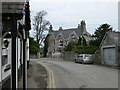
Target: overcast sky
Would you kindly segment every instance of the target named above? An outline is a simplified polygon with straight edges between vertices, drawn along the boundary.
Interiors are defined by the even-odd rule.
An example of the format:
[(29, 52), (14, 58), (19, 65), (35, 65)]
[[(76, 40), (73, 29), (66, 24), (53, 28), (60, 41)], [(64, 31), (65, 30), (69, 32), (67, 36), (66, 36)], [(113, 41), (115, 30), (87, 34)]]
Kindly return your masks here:
[[(76, 28), (78, 24), (79, 24), (81, 20), (85, 20), (87, 25), (87, 31), (93, 34), (95, 29), (101, 25), (101, 24), (106, 23), (110, 24), (114, 29), (118, 30), (118, 0), (30, 0), (31, 9), (32, 15), (33, 16), (38, 12), (42, 10), (44, 10), (48, 12), (46, 19), (50, 21), (53, 26), (54, 30), (59, 30), (57, 29), (61, 26), (64, 28), (62, 29), (72, 28)], [(33, 35), (33, 31), (31, 29), (31, 35)]]

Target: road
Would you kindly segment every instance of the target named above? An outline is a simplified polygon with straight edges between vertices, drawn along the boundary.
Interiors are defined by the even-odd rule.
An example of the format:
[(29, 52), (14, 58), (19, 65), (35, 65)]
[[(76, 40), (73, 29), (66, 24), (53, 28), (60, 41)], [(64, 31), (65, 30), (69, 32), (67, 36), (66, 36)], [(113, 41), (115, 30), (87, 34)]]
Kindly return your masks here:
[(45, 64), (46, 65), (51, 69), (54, 75), (54, 77), (56, 88), (118, 88), (118, 70), (116, 69), (111, 68), (103, 66), (101, 66), (90, 64), (82, 64), (71, 62), (66, 61), (57, 59), (56, 60), (50, 59), (39, 59), (41, 60), (36, 60), (36, 62), (40, 62)]

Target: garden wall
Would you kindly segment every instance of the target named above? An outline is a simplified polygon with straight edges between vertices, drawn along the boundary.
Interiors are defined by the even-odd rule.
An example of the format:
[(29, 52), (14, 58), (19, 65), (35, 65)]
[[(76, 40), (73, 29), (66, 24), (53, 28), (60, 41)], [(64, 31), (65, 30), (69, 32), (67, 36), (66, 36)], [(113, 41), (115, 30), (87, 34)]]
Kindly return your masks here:
[(68, 52), (63, 52), (63, 56), (62, 54), (63, 59), (70, 61), (73, 61), (74, 63), (74, 56), (77, 55), (77, 54), (72, 51), (66, 51)]

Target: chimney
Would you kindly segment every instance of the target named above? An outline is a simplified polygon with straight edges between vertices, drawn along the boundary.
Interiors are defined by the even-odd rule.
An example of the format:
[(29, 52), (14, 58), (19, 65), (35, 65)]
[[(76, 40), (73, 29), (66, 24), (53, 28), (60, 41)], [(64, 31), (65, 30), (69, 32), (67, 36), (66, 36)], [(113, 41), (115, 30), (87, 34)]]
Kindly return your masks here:
[(59, 27), (59, 31), (62, 31), (63, 30), (62, 27)]
[(81, 27), (79, 23), (78, 26), (79, 29)]
[(52, 32), (53, 32), (53, 28), (51, 24), (49, 27), (49, 33)]
[(86, 24), (84, 20), (81, 21), (81, 26), (82, 32), (85, 32), (86, 30)]

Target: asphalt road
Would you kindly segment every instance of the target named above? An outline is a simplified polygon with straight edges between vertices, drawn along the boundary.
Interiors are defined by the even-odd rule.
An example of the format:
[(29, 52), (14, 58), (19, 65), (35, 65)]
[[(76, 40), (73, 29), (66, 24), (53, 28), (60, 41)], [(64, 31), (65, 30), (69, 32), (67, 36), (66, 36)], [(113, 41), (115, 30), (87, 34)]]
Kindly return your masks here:
[(36, 62), (41, 62), (48, 66), (52, 71), (53, 72), (56, 86), (56, 88), (118, 88), (118, 70), (116, 69), (111, 68), (103, 66), (94, 65), (90, 64), (82, 64), (71, 62), (66, 61), (57, 59), (39, 59), (41, 60), (36, 60)]

